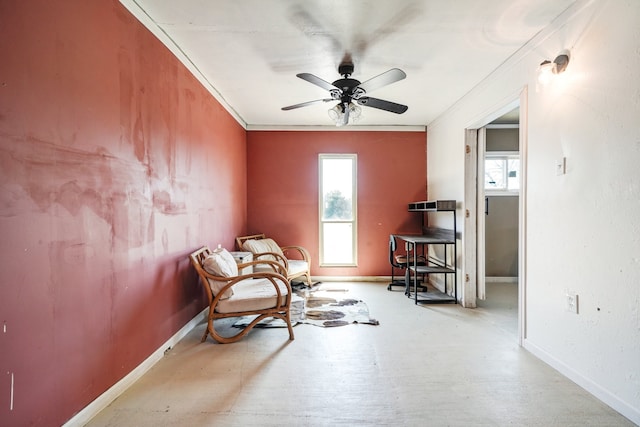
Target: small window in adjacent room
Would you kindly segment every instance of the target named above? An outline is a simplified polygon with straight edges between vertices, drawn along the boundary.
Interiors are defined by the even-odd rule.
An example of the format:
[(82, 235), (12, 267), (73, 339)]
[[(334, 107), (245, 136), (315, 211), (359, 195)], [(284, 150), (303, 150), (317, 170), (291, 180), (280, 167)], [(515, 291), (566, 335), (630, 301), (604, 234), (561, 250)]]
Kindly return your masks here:
[(319, 154), (319, 176), (320, 260), (320, 266), (353, 266), (357, 265), (356, 248), (356, 190), (357, 186), (356, 179), (357, 156), (353, 154)]
[(520, 162), (518, 154), (495, 154), (487, 152), (485, 158), (484, 171), (485, 181), (485, 192), (489, 193), (493, 192), (498, 193), (518, 193), (519, 189), (520, 169)]

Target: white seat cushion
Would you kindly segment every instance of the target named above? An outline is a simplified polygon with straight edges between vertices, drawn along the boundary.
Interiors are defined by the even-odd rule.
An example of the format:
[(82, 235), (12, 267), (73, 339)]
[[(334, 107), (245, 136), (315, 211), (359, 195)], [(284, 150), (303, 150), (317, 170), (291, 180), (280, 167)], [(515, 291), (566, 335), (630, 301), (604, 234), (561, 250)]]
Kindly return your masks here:
[[(219, 301), (216, 307), (216, 311), (220, 313), (230, 313), (246, 311), (251, 311), (276, 307), (277, 294), (275, 288), (269, 279), (264, 278), (262, 279), (246, 279), (241, 281), (233, 286), (234, 293), (230, 298)], [(288, 290), (285, 283), (276, 279), (276, 282), (281, 293), (281, 304), (285, 303)]]
[(308, 262), (307, 262), (303, 260), (288, 260), (288, 273), (290, 276), (299, 274), (300, 273), (309, 271), (309, 267)]
[[(298, 273), (306, 272), (310, 269), (307, 261), (301, 260), (292, 260), (288, 259), (288, 275), (291, 276), (299, 274)], [(254, 272), (274, 272), (272, 266), (264, 264), (259, 266), (259, 264), (254, 266)]]

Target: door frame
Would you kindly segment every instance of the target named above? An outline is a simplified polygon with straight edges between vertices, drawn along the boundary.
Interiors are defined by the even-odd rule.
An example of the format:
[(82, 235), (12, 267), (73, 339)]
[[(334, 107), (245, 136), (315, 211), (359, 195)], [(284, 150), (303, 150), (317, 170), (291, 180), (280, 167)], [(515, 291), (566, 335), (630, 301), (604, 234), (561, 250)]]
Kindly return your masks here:
[[(519, 106), (520, 107), (519, 132), (520, 156), (520, 185), (518, 229), (519, 238), (518, 247), (518, 342), (521, 346), (526, 338), (526, 230), (526, 209), (527, 191), (526, 180), (527, 174), (528, 96), (528, 88), (526, 85), (515, 99), (499, 108), (492, 114), (486, 117), (477, 125), (465, 129), (465, 163), (464, 215), (465, 221), (463, 239), (464, 256), (463, 289), (463, 306), (468, 307), (477, 307), (478, 264), (479, 258), (484, 260), (484, 248), (478, 248), (478, 218), (479, 212), (483, 212), (482, 207), (485, 201), (478, 198), (478, 187), (479, 183), (478, 168), (478, 130), (497, 118)], [(479, 251), (483, 253), (483, 257), (478, 257)]]

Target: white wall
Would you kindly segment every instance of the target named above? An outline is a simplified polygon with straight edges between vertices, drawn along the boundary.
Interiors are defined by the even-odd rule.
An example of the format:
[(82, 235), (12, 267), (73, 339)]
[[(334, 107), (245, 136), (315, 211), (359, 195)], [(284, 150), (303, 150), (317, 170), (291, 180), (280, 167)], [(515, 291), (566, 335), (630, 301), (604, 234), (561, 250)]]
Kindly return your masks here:
[[(579, 1), (559, 19), (443, 115), (428, 126), (428, 195), (430, 199), (442, 198), (464, 200), (464, 129), (476, 127), (502, 107), (515, 100), (524, 87), (528, 86), (528, 121), (526, 175), (526, 225), (524, 346), (636, 423), (640, 424), (640, 38), (640, 1), (636, 0)], [(543, 59), (552, 58), (563, 48), (571, 49), (571, 61), (567, 70), (551, 85), (541, 89), (536, 88), (536, 67)], [(579, 294), (579, 315), (565, 309), (566, 291)], [(555, 160), (563, 157), (567, 158), (567, 174), (560, 176), (555, 174)], [(460, 204), (458, 227), (464, 234), (464, 207)]]

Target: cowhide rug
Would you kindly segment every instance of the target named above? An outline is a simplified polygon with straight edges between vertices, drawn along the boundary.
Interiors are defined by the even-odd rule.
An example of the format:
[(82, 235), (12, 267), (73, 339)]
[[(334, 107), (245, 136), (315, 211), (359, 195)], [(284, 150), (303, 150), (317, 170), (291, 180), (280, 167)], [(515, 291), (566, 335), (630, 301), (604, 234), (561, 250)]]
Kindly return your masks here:
[[(351, 324), (364, 324), (379, 325), (378, 321), (370, 317), (368, 306), (361, 300), (347, 297), (348, 290), (333, 288), (329, 286), (319, 286), (317, 284), (310, 288), (295, 286), (291, 309), (291, 318), (293, 326), (300, 323), (310, 324), (321, 327), (330, 327), (343, 326)], [(268, 318), (259, 323), (256, 327), (286, 327), (285, 322), (279, 319)], [(234, 323), (233, 327), (244, 327), (248, 325), (254, 316), (243, 316)]]

